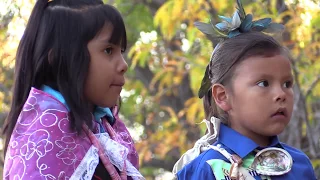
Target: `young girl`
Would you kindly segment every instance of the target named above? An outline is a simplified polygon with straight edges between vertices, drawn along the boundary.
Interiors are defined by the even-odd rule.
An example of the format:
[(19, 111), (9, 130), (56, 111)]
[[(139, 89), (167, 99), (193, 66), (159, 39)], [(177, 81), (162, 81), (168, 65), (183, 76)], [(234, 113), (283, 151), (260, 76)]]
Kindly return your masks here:
[(118, 117), (118, 102), (120, 93), (125, 82), (124, 74), (128, 68), (122, 54), (126, 48), (126, 30), (120, 13), (113, 6), (106, 5), (100, 0), (38, 0), (34, 7), (17, 52), (14, 87), (12, 105), (5, 125), (4, 132), (6, 136), (5, 152), (4, 179), (87, 179), (103, 180), (108, 179), (144, 179), (138, 170), (138, 157), (132, 139), (123, 123)]
[(207, 118), (208, 133), (196, 143), (193, 149), (189, 150), (176, 164), (173, 171), (179, 180), (192, 179), (192, 180), (205, 179), (227, 180), (232, 179), (246, 180), (261, 179), (312, 180), (316, 179), (312, 166), (307, 156), (303, 152), (278, 141), (277, 135), (281, 133), (289, 122), (293, 108), (293, 77), (289, 54), (275, 39), (259, 31), (263, 30), (270, 31), (269, 27), (281, 29), (281, 25), (272, 24), (270, 19), (264, 19), (252, 22), (252, 15), (246, 15), (238, 0), (238, 9), (232, 20), (223, 16), (224, 24), (230, 23), (228, 27), (221, 24), (216, 25), (214, 30), (210, 30), (206, 24), (197, 23), (198, 28), (208, 35), (213, 35), (213, 31), (219, 31), (219, 39), (225, 32), (224, 40), (215, 48), (203, 79), (199, 93), (200, 98), (204, 97), (204, 107)]

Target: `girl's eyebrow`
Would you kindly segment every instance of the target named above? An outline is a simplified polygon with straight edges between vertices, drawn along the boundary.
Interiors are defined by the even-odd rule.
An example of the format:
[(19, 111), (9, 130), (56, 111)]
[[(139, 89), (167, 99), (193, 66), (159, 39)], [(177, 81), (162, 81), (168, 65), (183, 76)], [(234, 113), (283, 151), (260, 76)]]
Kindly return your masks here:
[(105, 38), (107, 39), (103, 39), (99, 40), (99, 43), (106, 45), (108, 45), (117, 46), (115, 44), (110, 42), (109, 39), (110, 38)]
[(110, 43), (109, 40), (111, 38), (108, 37), (106, 38), (102, 38), (98, 41), (102, 43), (108, 44)]

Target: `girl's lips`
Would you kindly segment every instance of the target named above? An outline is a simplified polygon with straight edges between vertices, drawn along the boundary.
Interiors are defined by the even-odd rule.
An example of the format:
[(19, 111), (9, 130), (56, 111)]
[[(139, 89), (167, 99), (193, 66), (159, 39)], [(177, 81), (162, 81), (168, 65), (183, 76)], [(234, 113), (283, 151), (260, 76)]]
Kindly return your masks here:
[(109, 86), (120, 86), (120, 87), (124, 86), (125, 82), (126, 81), (121, 81), (113, 83)]
[(117, 86), (121, 87), (125, 84), (112, 84), (109, 86)]

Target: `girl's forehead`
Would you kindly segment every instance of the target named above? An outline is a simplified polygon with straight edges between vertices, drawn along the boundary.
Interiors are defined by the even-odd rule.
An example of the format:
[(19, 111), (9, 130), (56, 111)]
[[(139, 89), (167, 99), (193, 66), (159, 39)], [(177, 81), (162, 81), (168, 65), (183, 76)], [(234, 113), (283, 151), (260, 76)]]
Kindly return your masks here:
[(105, 23), (105, 24), (101, 29), (96, 35), (95, 38), (101, 39), (106, 41), (109, 42), (113, 31), (114, 29), (113, 25), (110, 23)]
[(126, 40), (127, 42), (125, 28), (118, 24), (114, 24), (111, 22), (105, 22), (105, 23), (102, 27), (97, 33), (93, 39), (93, 40), (96, 39), (105, 43), (122, 46), (124, 50), (126, 47)]

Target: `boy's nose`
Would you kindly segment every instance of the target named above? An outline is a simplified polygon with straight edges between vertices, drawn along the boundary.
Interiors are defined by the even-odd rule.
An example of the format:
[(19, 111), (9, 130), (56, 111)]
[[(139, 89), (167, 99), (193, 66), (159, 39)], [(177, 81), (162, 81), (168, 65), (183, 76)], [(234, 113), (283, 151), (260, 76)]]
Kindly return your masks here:
[(276, 91), (274, 99), (276, 102), (281, 102), (286, 100), (286, 94), (284, 90), (280, 87), (281, 88), (277, 88)]

